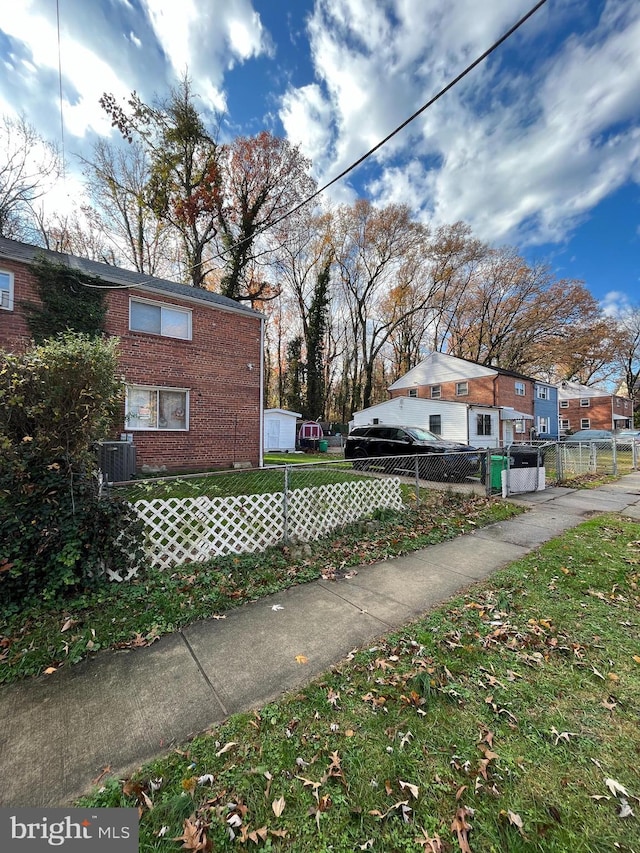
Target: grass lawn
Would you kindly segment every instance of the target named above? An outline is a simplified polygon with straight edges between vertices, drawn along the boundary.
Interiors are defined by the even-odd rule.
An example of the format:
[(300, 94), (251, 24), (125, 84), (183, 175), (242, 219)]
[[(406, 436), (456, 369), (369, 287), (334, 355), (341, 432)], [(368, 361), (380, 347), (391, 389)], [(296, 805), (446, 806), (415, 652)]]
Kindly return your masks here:
[(240, 714), (125, 780), (110, 780), (78, 804), (91, 807), (140, 806), (141, 851), (208, 850), (265, 850), (301, 853), (350, 853), (357, 850), (498, 853), (602, 853), (615, 850), (640, 853), (640, 590), (640, 527), (617, 516), (602, 516), (572, 530), (372, 648), (355, 653), (300, 692), (248, 714)]
[[(322, 576), (332, 577), (355, 565), (368, 563), (414, 550), (511, 516), (520, 512), (513, 505), (452, 493), (432, 493), (425, 490), (421, 494), (420, 508), (401, 512), (379, 512), (377, 520), (352, 525), (324, 539), (293, 548), (274, 548), (259, 554), (232, 555), (207, 562), (186, 564), (163, 572), (149, 568), (135, 581), (107, 585), (78, 594), (63, 601), (33, 601), (24, 605), (20, 612), (3, 612), (0, 602), (0, 682), (7, 682), (78, 662), (102, 648), (128, 648), (150, 644), (162, 635), (204, 618), (212, 617), (243, 603)], [(353, 476), (343, 472), (333, 472), (330, 476)], [(403, 487), (410, 499), (411, 487)]]
[(304, 454), (283, 456), (275, 457), (266, 464), (274, 467), (236, 471), (219, 471), (206, 474), (149, 479), (114, 487), (114, 492), (129, 501), (207, 496), (211, 497), (258, 494), (281, 492), (284, 487), (284, 464), (298, 465), (309, 463), (331, 461), (335, 464), (326, 466), (312, 465), (291, 469), (289, 477), (289, 488), (317, 486), (361, 478), (349, 462), (337, 465), (335, 457), (330, 460), (325, 453), (318, 457)]

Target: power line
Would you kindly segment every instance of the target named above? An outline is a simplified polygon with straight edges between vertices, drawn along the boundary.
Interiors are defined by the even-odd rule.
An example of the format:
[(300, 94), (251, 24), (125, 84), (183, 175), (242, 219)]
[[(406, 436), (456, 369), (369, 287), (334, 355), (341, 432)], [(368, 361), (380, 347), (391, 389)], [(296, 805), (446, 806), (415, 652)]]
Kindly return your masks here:
[[(540, 8), (546, 4), (547, 0), (540, 0), (536, 4), (486, 50), (445, 86), (435, 95), (363, 155), (301, 202), (279, 217), (256, 231), (251, 237), (237, 242), (223, 252), (213, 256), (211, 260), (224, 259), (230, 251), (241, 246), (245, 243), (277, 225), (303, 208), (332, 186), (358, 167), (454, 87), (473, 70), (493, 53), (536, 13)], [(124, 286), (107, 287), (106, 285), (104, 289), (120, 289)], [(141, 286), (152, 281), (142, 282), (134, 286)], [(86, 285), (97, 287), (96, 285)]]

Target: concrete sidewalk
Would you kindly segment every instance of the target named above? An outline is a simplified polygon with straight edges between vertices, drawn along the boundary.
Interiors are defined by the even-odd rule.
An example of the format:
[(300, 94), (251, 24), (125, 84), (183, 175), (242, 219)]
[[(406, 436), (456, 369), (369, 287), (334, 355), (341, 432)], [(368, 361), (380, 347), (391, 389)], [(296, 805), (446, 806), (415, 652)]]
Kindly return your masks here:
[[(316, 581), (230, 611), (224, 620), (206, 620), (163, 638), (149, 647), (133, 650), (100, 652), (96, 657), (47, 677), (42, 676), (0, 688), (0, 805), (46, 807), (69, 805), (80, 795), (87, 792), (105, 767), (121, 778), (146, 761), (164, 753), (233, 713), (257, 707), (285, 692), (300, 687), (357, 648), (417, 618), (442, 601), (600, 511), (621, 512), (640, 522), (640, 471), (613, 484), (589, 490), (554, 488), (517, 498), (529, 511), (518, 517), (396, 559), (361, 568), (356, 576), (336, 582)], [(309, 659), (305, 666), (296, 662), (297, 654)]]

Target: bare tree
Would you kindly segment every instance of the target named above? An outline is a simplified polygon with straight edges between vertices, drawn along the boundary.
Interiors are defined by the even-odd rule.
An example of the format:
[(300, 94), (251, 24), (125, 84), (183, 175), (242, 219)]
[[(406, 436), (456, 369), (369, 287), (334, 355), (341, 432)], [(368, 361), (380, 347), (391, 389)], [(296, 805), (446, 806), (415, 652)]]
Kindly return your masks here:
[(42, 138), (24, 117), (12, 118), (5, 115), (0, 121), (0, 237), (19, 238), (24, 236), (26, 228), (33, 225), (35, 204), (51, 187), (61, 173), (61, 166), (57, 150), (54, 145)]

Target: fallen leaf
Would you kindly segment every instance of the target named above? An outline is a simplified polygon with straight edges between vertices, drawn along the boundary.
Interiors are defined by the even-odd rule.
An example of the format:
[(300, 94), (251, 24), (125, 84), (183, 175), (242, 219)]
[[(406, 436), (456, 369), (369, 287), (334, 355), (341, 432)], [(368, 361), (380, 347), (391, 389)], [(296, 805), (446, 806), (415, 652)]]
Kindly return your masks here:
[(298, 664), (306, 664), (308, 663), (308, 659), (305, 655), (301, 654), (297, 655), (296, 655), (295, 659)]
[(522, 819), (519, 814), (515, 813), (510, 810), (505, 811), (503, 809), (499, 814), (506, 816), (508, 820), (511, 825), (516, 826), (520, 833), (524, 837), (523, 827), (523, 823)]
[(182, 849), (194, 851), (204, 851), (207, 847), (207, 838), (204, 830), (204, 826), (192, 816), (191, 818), (185, 819), (183, 826), (183, 835), (171, 840), (178, 841), (183, 841)]
[(45, 675), (49, 675), (54, 673), (58, 670), (57, 669), (56, 667), (49, 667), (45, 669), (44, 672)]
[(439, 835), (437, 834), (432, 837), (429, 837), (426, 831), (422, 829), (422, 836), (414, 838), (414, 842), (424, 848), (425, 853), (444, 853), (445, 849)]
[(68, 618), (63, 625), (60, 632), (64, 632), (68, 630), (78, 624), (79, 624), (78, 620), (72, 618)]
[(284, 810), (286, 803), (284, 798), (282, 796), (272, 802), (272, 809), (274, 813), (277, 818), (281, 816)]
[(279, 604), (276, 604), (271, 607), (272, 612), (273, 611), (276, 612), (280, 611), (284, 609), (284, 606)]
[(633, 817), (634, 813), (630, 806), (628, 802), (625, 798), (621, 798), (620, 803), (620, 809), (617, 815), (622, 818)]
[(399, 785), (402, 790), (408, 789), (414, 798), (417, 799), (419, 794), (419, 789), (416, 785), (406, 782), (399, 780)]
[(605, 778), (604, 782), (614, 796), (618, 796), (620, 794), (625, 797), (628, 797), (629, 795), (625, 787), (612, 778)]
[(227, 742), (216, 754), (216, 758), (221, 756), (232, 749), (238, 745), (237, 742)]
[(467, 822), (467, 817), (472, 817), (474, 813), (473, 809), (460, 806), (457, 810), (451, 825), (451, 831), (456, 833), (459, 846), (462, 853), (471, 853), (471, 849), (469, 845), (468, 833), (472, 830), (472, 825)]

